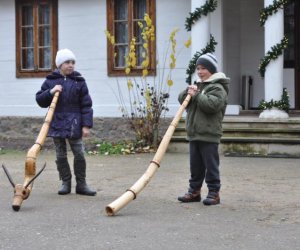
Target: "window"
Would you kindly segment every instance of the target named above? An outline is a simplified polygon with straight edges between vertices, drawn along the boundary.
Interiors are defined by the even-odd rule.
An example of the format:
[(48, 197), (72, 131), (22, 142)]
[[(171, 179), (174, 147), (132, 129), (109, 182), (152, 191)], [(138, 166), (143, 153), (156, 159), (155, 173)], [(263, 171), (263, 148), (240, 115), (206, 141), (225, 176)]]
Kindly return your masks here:
[(284, 67), (287, 68), (294, 68), (295, 62), (295, 14), (294, 16), (295, 3), (291, 2), (292, 3), (287, 4), (284, 9), (284, 32), (288, 39), (288, 46), (286, 50), (285, 48), (284, 55)]
[[(107, 0), (107, 29), (115, 38), (115, 45), (108, 44), (108, 75), (120, 76), (125, 75), (124, 69), (126, 65), (125, 61), (125, 57), (128, 53), (129, 49), (129, 44), (132, 38), (136, 38), (136, 49), (137, 65), (136, 69), (132, 69), (130, 75), (141, 75), (142, 69), (141, 64), (143, 60), (142, 56), (143, 50), (143, 46), (140, 27), (138, 26), (138, 22), (144, 22), (144, 14), (148, 13), (154, 25), (155, 23), (155, 0)], [(148, 71), (150, 75), (155, 74), (156, 62), (155, 41), (152, 41), (149, 46), (150, 62)]]
[(53, 70), (55, 67), (55, 54), (57, 50), (57, 0), (16, 0), (16, 73), (17, 77), (43, 77)]

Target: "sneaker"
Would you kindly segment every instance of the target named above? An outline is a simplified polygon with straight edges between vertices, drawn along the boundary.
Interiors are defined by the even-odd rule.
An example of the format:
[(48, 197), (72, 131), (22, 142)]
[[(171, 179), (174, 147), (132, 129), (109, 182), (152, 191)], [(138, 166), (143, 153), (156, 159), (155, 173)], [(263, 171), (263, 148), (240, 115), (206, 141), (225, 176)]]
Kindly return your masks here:
[(206, 199), (203, 200), (203, 204), (206, 205), (216, 205), (220, 203), (220, 201), (219, 192), (217, 191), (209, 191), (207, 196)]
[(194, 192), (188, 192), (183, 195), (184, 196), (179, 196), (178, 199), (179, 201), (187, 203), (188, 202), (200, 202), (201, 200), (201, 196), (200, 191), (196, 191)]

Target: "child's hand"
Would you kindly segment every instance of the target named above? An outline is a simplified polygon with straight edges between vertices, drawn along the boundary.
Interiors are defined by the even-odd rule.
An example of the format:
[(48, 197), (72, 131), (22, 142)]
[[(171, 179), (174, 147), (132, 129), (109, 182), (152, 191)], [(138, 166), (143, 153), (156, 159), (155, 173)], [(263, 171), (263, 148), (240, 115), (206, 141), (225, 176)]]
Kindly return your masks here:
[(50, 92), (52, 95), (56, 92), (62, 92), (62, 88), (63, 90), (62, 85), (55, 85), (50, 91)]
[(82, 127), (82, 137), (88, 137), (90, 133), (90, 129), (87, 127)]
[(194, 96), (198, 91), (197, 85), (190, 85), (188, 88), (188, 92), (187, 93), (192, 96)]

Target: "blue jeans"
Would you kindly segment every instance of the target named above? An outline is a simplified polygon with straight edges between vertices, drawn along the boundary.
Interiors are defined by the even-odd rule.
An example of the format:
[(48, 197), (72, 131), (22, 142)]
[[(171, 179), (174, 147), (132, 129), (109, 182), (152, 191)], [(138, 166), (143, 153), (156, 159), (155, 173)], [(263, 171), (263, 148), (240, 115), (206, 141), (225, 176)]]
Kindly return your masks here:
[(189, 191), (191, 192), (198, 191), (201, 189), (204, 179), (206, 183), (209, 190), (219, 191), (221, 186), (220, 181), (219, 165), (219, 161), (218, 144), (216, 143), (212, 143), (200, 141), (190, 141), (189, 145), (190, 153), (190, 170), (191, 176), (189, 182), (190, 186)]
[(54, 144), (55, 144), (56, 156), (57, 160), (60, 159), (67, 159), (67, 148), (66, 141), (68, 141), (74, 156), (74, 161), (83, 160), (85, 160), (84, 153), (84, 146), (82, 138), (76, 139), (66, 138), (68, 139), (62, 138), (53, 138)]

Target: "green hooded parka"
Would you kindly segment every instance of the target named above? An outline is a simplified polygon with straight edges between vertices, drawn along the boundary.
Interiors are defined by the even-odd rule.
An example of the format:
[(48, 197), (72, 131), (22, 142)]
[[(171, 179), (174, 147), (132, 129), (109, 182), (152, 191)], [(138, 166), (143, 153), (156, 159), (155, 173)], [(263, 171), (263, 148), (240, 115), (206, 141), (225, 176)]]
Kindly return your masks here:
[[(187, 136), (187, 140), (192, 141), (201, 141), (215, 143), (220, 143), (220, 139), (222, 135), (222, 123), (224, 116), (227, 104), (228, 90), (229, 92), (228, 86), (230, 79), (226, 77), (224, 73), (218, 72), (209, 77), (206, 81), (197, 83), (198, 89), (198, 93), (192, 97), (190, 102), (187, 108), (186, 125)], [(187, 95), (187, 90), (183, 90), (179, 95), (178, 100), (181, 104)]]

